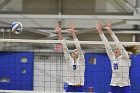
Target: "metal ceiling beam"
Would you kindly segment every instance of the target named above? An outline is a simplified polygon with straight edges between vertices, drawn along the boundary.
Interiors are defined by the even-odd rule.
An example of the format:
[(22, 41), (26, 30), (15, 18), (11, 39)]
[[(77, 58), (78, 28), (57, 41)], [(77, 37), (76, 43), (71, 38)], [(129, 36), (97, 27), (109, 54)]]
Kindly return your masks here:
[(62, 0), (58, 0), (58, 14), (62, 14)]
[(136, 11), (136, 9), (131, 3), (126, 0), (114, 0), (117, 4), (127, 11), (127, 12), (131, 10), (134, 11)]
[(126, 24), (139, 25), (140, 25), (140, 21), (136, 21), (128, 20), (127, 22), (126, 20)]
[(136, 0), (136, 8), (140, 8), (140, 0)]
[[(77, 34), (75, 35), (80, 34), (81, 34), (93, 31), (97, 30), (96, 29), (96, 27), (94, 27), (92, 28), (80, 30), (75, 32)], [(113, 23), (112, 22), (112, 26), (116, 25), (125, 24), (125, 21), (121, 21)], [(57, 39), (58, 38), (57, 35), (56, 36), (45, 38), (48, 39)], [(62, 36), (67, 37), (71, 36), (71, 34), (67, 33)]]
[(128, 8), (126, 8), (124, 3), (120, 2), (120, 0), (111, 0), (113, 1), (121, 8), (125, 11), (127, 12), (130, 11)]
[(0, 14), (0, 19), (7, 19), (8, 18), (13, 19), (11, 18), (16, 19), (28, 19), (26, 20), (31, 19), (85, 19), (89, 20), (87, 19), (92, 20), (107, 19), (118, 20), (125, 19), (125, 20), (129, 19), (134, 20), (140, 20), (140, 16), (135, 16), (131, 15), (129, 16), (123, 15), (125, 16), (121, 15), (40, 15), (26, 14)]
[[(136, 30), (135, 29), (116, 29), (116, 28), (112, 28), (112, 29), (114, 33), (118, 33), (118, 34), (129, 34), (130, 33), (130, 34), (135, 34), (136, 33), (136, 34), (140, 34), (140, 29)], [(57, 34), (55, 30), (41, 30), (41, 31), (49, 32), (54, 34)], [(62, 34), (70, 33), (67, 30), (63, 30), (61, 31), (62, 32)], [(97, 32), (93, 31), (91, 33), (97, 33)], [(75, 31), (78, 31), (78, 30), (75, 30)], [(106, 34), (107, 32), (105, 32)], [(104, 31), (104, 30), (103, 31)], [(106, 30), (105, 30), (106, 31)]]
[(128, 8), (134, 11), (138, 12), (138, 11), (135, 6), (132, 5), (129, 1), (125, 0), (120, 0), (121, 2), (125, 4)]
[(50, 32), (46, 32), (38, 30), (31, 28), (24, 28), (25, 31), (28, 31), (33, 33), (40, 34), (45, 36), (49, 36), (51, 33)]
[(3, 0), (0, 4), (0, 9), (3, 9), (4, 7), (5, 6), (13, 0)]
[[(32, 28), (28, 28), (24, 27), (23, 30), (28, 31), (34, 33), (41, 34), (42, 35), (49, 36), (51, 34), (49, 32), (45, 32), (37, 30)], [(0, 23), (6, 25), (8, 27), (10, 27), (11, 24), (6, 22), (0, 21)]]
[[(136, 34), (140, 34), (140, 28), (139, 30), (135, 30), (131, 29), (130, 30), (124, 29), (112, 29), (112, 31), (116, 34), (133, 34), (131, 35)], [(105, 29), (101, 30), (105, 33), (108, 33)], [(94, 31), (89, 33), (97, 33), (97, 30), (96, 32)]]

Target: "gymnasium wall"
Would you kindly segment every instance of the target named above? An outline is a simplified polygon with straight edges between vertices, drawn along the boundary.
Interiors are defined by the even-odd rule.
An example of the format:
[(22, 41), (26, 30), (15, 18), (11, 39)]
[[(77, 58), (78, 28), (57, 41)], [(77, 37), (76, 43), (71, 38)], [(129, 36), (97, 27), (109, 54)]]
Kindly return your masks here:
[(34, 56), (32, 52), (0, 52), (0, 89), (11, 90), (33, 90), (33, 68)]
[(0, 11), (4, 11), (11, 12), (9, 11), (17, 12), (21, 12), (23, 9), (23, 0), (0, 0)]
[[(26, 90), (45, 91), (63, 91), (63, 85), (66, 79), (66, 72), (67, 66), (65, 61), (61, 54), (54, 54), (50, 56), (35, 56), (33, 57), (33, 53), (19, 52), (18, 53), (14, 52), (10, 53), (6, 52), (1, 52), (0, 55), (0, 72), (1, 70), (0, 77), (0, 89), (9, 89)], [(106, 53), (86, 53), (85, 56), (85, 83), (84, 87), (87, 92), (89, 87), (93, 87), (95, 92), (105, 93), (109, 90), (109, 86), (111, 78), (111, 66), (110, 61)], [(132, 88), (131, 86), (132, 93), (139, 93), (140, 91), (139, 85), (140, 81), (140, 75), (138, 74), (140, 70), (140, 64), (139, 62), (140, 54), (136, 54), (138, 55), (132, 55), (131, 58), (132, 59), (130, 71), (130, 77)], [(29, 62), (28, 64), (24, 63), (20, 63), (22, 57), (27, 57)], [(92, 64), (90, 62), (91, 57), (96, 59), (96, 63)], [(9, 78), (8, 81), (3, 78)], [(34, 58), (34, 67), (33, 64), (33, 60)], [(24, 62), (27, 59), (23, 59)], [(28, 70), (23, 69), (21, 68), (25, 68)]]
[(52, 54), (52, 55), (47, 58), (47, 57), (42, 58), (41, 56), (39, 57), (40, 56), (35, 56), (34, 65), (34, 90), (37, 91), (63, 91), (63, 85), (66, 79), (66, 72), (67, 66), (65, 61), (62, 59), (65, 59), (61, 57), (63, 56), (61, 55)]
[[(101, 39), (98, 33), (94, 33), (90, 32), (92, 33), (86, 33), (78, 35), (76, 36), (82, 41), (101, 41)], [(119, 40), (123, 42), (127, 42), (130, 41), (131, 43), (132, 39), (132, 34), (116, 34)], [(108, 41), (113, 41), (110, 35), (108, 33), (104, 35), (107, 37)], [(97, 31), (92, 31), (95, 32)], [(86, 38), (85, 39), (85, 37), (86, 37)], [(88, 38), (87, 39), (87, 37), (88, 37)]]
[[(112, 71), (111, 70), (111, 66), (110, 61), (106, 53), (86, 53), (85, 56), (85, 61), (86, 59), (85, 63), (86, 67), (85, 72), (85, 90), (88, 91), (88, 87), (93, 87), (95, 93), (96, 92), (103, 93), (107, 93), (109, 90), (109, 86), (111, 79), (111, 75)], [(131, 60), (130, 75), (131, 89), (131, 93), (140, 93), (140, 86), (139, 88), (140, 80), (140, 74), (139, 76), (140, 70), (140, 54), (136, 54), (138, 55), (132, 55), (131, 58), (132, 62)], [(95, 58), (96, 60), (96, 64), (90, 64), (90, 60), (91, 58)]]
[[(62, 14), (73, 14), (77, 15), (78, 14), (87, 15), (91, 15), (96, 13), (101, 14), (103, 14), (105, 12), (123, 12), (121, 13), (130, 11), (129, 12), (132, 10), (128, 10), (127, 6), (125, 4), (121, 4), (120, 2), (117, 3), (113, 0), (81, 0), (63, 0), (61, 1), (62, 6), (61, 8)], [(5, 2), (7, 3), (3, 8), (2, 6), (2, 10), (7, 11), (11, 10), (14, 11), (19, 11), (23, 13), (30, 14), (30, 13), (39, 14), (58, 14), (59, 10), (59, 1), (57, 0), (25, 0), (8, 0), (8, 4), (6, 0)], [(126, 0), (129, 1), (134, 7), (136, 3), (136, 0)], [(0, 2), (2, 2), (5, 0), (1, 0)], [(124, 7), (125, 5), (126, 7), (126, 8)], [(16, 4), (17, 3), (19, 4)]]

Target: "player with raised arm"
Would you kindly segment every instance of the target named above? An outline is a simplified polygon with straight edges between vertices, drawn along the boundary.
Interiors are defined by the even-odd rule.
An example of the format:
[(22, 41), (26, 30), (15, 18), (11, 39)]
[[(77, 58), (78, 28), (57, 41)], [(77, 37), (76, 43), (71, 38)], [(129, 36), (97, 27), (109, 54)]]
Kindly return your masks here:
[(61, 32), (61, 29), (59, 25), (57, 25), (55, 29), (58, 34), (59, 39), (64, 41), (62, 42), (64, 43), (62, 43), (64, 55), (67, 63), (67, 79), (65, 85), (67, 85), (66, 90), (66, 92), (84, 92), (83, 88), (84, 82), (84, 71), (85, 67), (84, 66), (85, 64), (84, 55), (81, 48), (80, 43), (79, 43), (77, 38), (75, 34), (74, 27), (75, 26), (70, 26), (68, 30), (72, 35), (75, 42), (76, 49), (74, 49), (70, 54), (69, 52), (66, 44)]
[(130, 93), (130, 86), (129, 71), (131, 59), (130, 61), (129, 56), (127, 52), (123, 46), (123, 45), (119, 43), (119, 41), (117, 37), (113, 32), (111, 29), (111, 25), (110, 22), (108, 22), (106, 27), (105, 28), (111, 36), (114, 41), (115, 43), (116, 41), (116, 47), (114, 51), (113, 51), (111, 47), (108, 43), (108, 41), (101, 29), (102, 29), (102, 27), (101, 23), (97, 23), (96, 28), (103, 42), (107, 42), (105, 44), (105, 48), (109, 58), (110, 58), (110, 60), (112, 68), (112, 76), (110, 86), (110, 92), (113, 93)]

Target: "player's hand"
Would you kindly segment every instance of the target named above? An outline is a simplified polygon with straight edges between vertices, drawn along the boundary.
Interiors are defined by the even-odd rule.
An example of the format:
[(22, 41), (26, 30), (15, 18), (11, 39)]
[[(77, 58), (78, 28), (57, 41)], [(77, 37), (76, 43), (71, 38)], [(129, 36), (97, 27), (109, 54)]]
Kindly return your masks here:
[(112, 28), (111, 23), (110, 21), (109, 21), (107, 21), (105, 29), (107, 30), (111, 30), (111, 26)]
[(70, 24), (69, 27), (68, 31), (71, 33), (75, 33), (75, 29), (74, 31), (75, 28), (73, 24)]
[(101, 31), (102, 27), (102, 25), (99, 21), (96, 25), (96, 29), (97, 31)]
[(59, 24), (58, 23), (55, 27), (55, 31), (58, 33), (61, 33), (62, 28), (61, 28)]

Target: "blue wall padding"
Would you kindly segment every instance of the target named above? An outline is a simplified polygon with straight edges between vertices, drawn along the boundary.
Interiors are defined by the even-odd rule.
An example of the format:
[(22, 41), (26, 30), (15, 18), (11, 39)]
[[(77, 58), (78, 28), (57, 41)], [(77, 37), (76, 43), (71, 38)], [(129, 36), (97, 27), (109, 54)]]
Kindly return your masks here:
[[(10, 80), (10, 82), (0, 82), (0, 89), (15, 90), (33, 90), (33, 68), (34, 54), (31, 52), (0, 52), (0, 78), (9, 78)], [(22, 63), (21, 60), (22, 57), (26, 57), (27, 59), (27, 63)], [(23, 68), (26, 69), (26, 73), (22, 73), (22, 70)]]
[(132, 54), (131, 59), (132, 59), (130, 72), (131, 84), (131, 93), (140, 93), (140, 54), (136, 55), (137, 56), (133, 55)]
[[(108, 54), (102, 53), (86, 53), (85, 56), (85, 86), (84, 86), (86, 91), (88, 91), (88, 87), (92, 87), (94, 88), (94, 92), (103, 93), (107, 93), (109, 90), (109, 86), (111, 79), (111, 75), (112, 71), (111, 70), (111, 66), (110, 61), (107, 55)], [(130, 75), (131, 89), (131, 93), (140, 93), (140, 54), (139, 54), (135, 56), (133, 55), (131, 56), (132, 62), (131, 61)], [(97, 64), (90, 64), (89, 61), (90, 58), (96, 58)]]
[[(85, 86), (85, 91), (88, 91), (88, 87), (93, 87), (95, 93), (96, 92), (103, 93), (107, 93), (109, 89), (109, 85), (111, 80), (111, 65), (108, 57), (107, 54), (101, 53), (86, 53), (85, 56), (85, 84), (84, 88)], [(96, 58), (96, 64), (90, 64), (89, 61), (90, 58)]]

